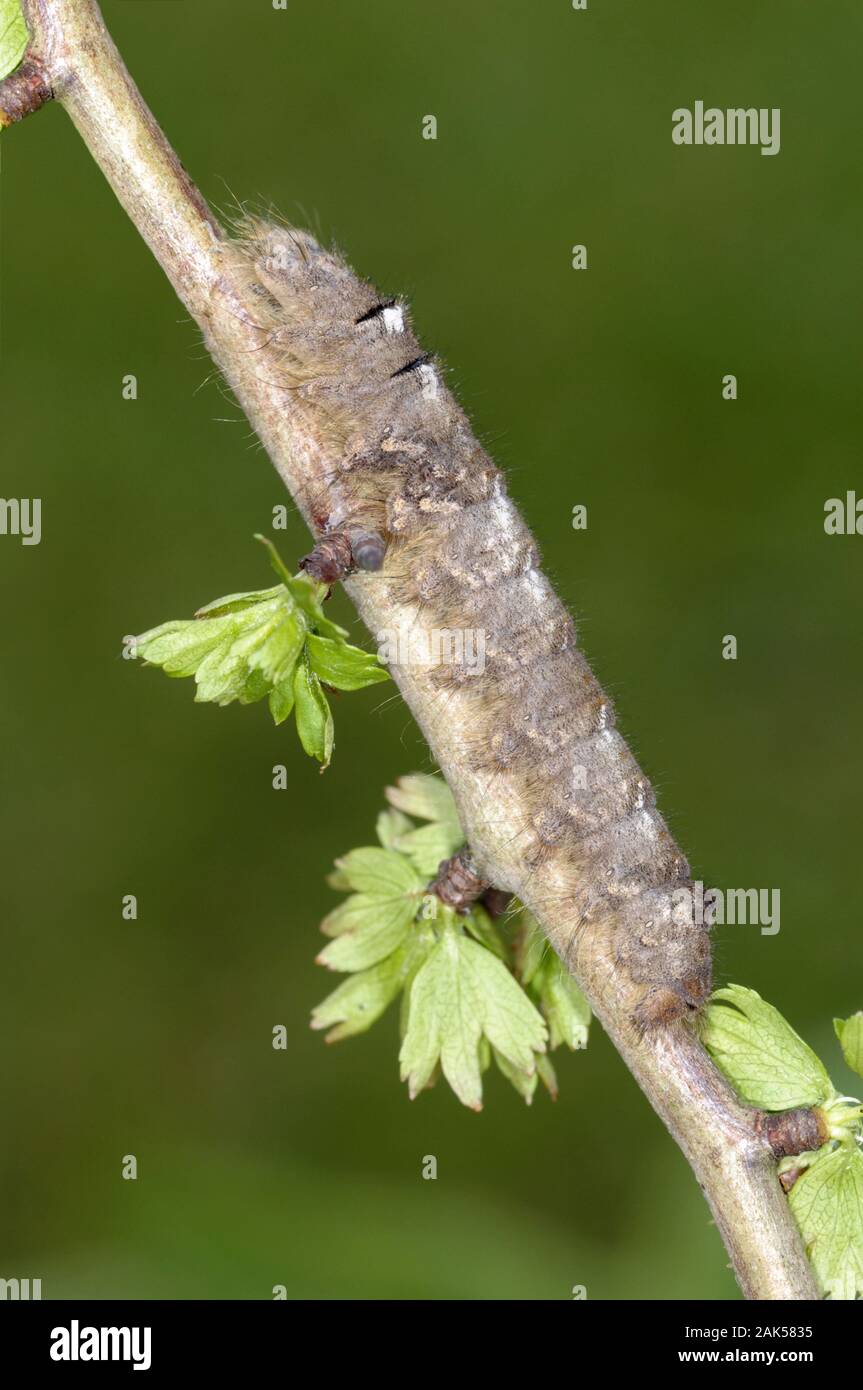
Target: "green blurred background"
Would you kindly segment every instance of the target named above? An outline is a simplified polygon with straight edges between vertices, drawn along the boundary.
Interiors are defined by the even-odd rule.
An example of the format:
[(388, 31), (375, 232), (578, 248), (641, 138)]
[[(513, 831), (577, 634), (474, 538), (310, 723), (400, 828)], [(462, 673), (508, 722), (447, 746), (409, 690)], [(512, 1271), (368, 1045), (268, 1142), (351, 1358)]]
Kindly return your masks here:
[[(525, 1108), (501, 1077), (490, 1077), (482, 1116), (464, 1112), (444, 1085), (411, 1104), (398, 1080), (396, 1017), (331, 1050), (308, 1027), (308, 1012), (334, 982), (313, 964), (332, 856), (369, 839), (385, 783), (430, 762), (404, 707), (373, 689), (339, 702), (336, 760), (324, 778), (264, 709), (195, 707), (192, 687), (120, 659), (121, 638), (225, 593), (269, 584), (267, 565), (251, 538), (286, 495), (236, 407), (213, 385), (198, 336), (61, 110), (52, 108), (2, 136), (3, 495), (43, 498), (42, 545), (0, 537), (3, 613), (2, 1131), (0, 1276), (42, 1277), (44, 1297), (266, 1297), (281, 1283), (292, 1297), (567, 1298), (578, 1283), (594, 1298), (735, 1298), (722, 1247), (688, 1168), (597, 1026), (587, 1052), (560, 1059), (561, 1100)], [(580, 619), (582, 641), (698, 875), (721, 886), (781, 888), (781, 933), (729, 926), (717, 935), (717, 977), (750, 985), (778, 1004), (850, 1090), (830, 1021), (863, 1005), (858, 900), (862, 538), (824, 536), (823, 501), (863, 484), (860, 460), (859, 3), (776, 0), (697, 7), (687, 0), (651, 4), (512, 0), (291, 0), (285, 13), (266, 0), (106, 0), (104, 13), (137, 81), (205, 195), (218, 206), (257, 198), (332, 239), (383, 289), (408, 291), (421, 337), (453, 366), (456, 387), (541, 542), (550, 573)], [(770, 159), (751, 148), (677, 149), (670, 138), (672, 108), (706, 104), (781, 107), (782, 152)], [(295, 514), (282, 548), (293, 562), (308, 544)], [(120, 919), (124, 893), (139, 895), (139, 921)], [(271, 789), (273, 763), (288, 764), (290, 790)], [(569, 526), (574, 503), (590, 508), (586, 534)], [(720, 399), (724, 373), (738, 374), (739, 400)], [(121, 1157), (138, 1156), (139, 1181), (121, 1181)], [(570, 246), (584, 242), (590, 269), (572, 271)], [(721, 660), (723, 634), (738, 636), (739, 660)], [(421, 1180), (425, 1154), (438, 1156), (439, 1180)], [(140, 381), (136, 403), (120, 396), (125, 373)], [(427, 113), (440, 122), (436, 143), (419, 136)], [(276, 1023), (288, 1027), (288, 1051), (271, 1048)], [(364, 640), (342, 595), (333, 609)]]

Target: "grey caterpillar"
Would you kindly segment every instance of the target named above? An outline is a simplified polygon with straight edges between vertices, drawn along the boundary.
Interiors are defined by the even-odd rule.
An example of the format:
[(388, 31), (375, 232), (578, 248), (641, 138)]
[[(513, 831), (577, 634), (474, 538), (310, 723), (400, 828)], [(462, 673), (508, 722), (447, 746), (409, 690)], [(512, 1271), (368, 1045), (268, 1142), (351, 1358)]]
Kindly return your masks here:
[(612, 960), (637, 988), (636, 1024), (643, 1029), (668, 1023), (700, 1007), (711, 990), (711, 956), (708, 931), (691, 910), (689, 867), (656, 809), (653, 790), (615, 726), (614, 710), (577, 646), (576, 627), (539, 568), (539, 549), (507, 496), (504, 478), (474, 436), (467, 418), (445, 385), (441, 365), (416, 342), (405, 303), (382, 295), (306, 232), (249, 217), (239, 225), (234, 254), (247, 279), (256, 320), (266, 334), (294, 411), (306, 416), (327, 451), (325, 480), (310, 483), (309, 509), (320, 538), (315, 551), (336, 577), (359, 564), (354, 546), (367, 545), (373, 582), (386, 582), (398, 602), (416, 607), (431, 629), (480, 629), (485, 635), (485, 664), (481, 675), (456, 663), (435, 665), (430, 677), (444, 689), (457, 690), (470, 727), (466, 742), (476, 771), (505, 774), (530, 812), (520, 831), (527, 839), (527, 864), (555, 861), (582, 932), (608, 932)]

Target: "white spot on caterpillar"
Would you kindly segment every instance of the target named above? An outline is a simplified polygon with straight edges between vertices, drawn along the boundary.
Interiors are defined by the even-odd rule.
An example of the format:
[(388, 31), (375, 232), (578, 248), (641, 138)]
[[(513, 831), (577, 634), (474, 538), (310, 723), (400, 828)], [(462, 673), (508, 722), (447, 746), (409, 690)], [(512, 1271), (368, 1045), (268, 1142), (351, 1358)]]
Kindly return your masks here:
[(382, 314), (382, 318), (385, 331), (388, 334), (398, 334), (403, 333), (405, 327), (403, 310), (400, 306), (395, 305), (384, 307)]
[(420, 380), (423, 397), (428, 400), (436, 400), (440, 394), (440, 383), (438, 375), (434, 367), (428, 363), (423, 363), (417, 369), (417, 373)]
[(547, 584), (542, 574), (534, 568), (528, 572), (526, 577), (528, 582), (528, 599), (539, 604), (543, 602), (547, 596)]

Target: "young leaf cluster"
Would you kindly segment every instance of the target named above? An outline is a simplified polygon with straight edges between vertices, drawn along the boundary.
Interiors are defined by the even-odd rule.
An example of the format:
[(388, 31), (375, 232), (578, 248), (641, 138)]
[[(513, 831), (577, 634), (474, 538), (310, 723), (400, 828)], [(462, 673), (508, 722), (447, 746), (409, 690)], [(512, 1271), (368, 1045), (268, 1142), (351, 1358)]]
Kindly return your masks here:
[(455, 805), (441, 778), (412, 774), (387, 790), (388, 807), (377, 817), (378, 846), (355, 849), (338, 860), (329, 884), (350, 895), (322, 922), (322, 931), (332, 939), (317, 958), (320, 964), (349, 975), (312, 1013), (312, 1028), (327, 1029), (328, 1043), (366, 1031), (400, 994), (400, 1069), (412, 1099), (442, 1074), (463, 1104), (476, 1111), (482, 1108), (482, 1077), (493, 1062), (529, 1104), (540, 1078), (554, 1097), (558, 1084), (547, 1052), (563, 1044), (576, 1049), (586, 1045), (590, 1009), (524, 909), (502, 928), (479, 903), (459, 915), (426, 891), (440, 864), (465, 844)]
[(28, 47), (29, 35), (19, 0), (0, 0), (0, 81), (10, 74), (20, 63)]
[[(797, 1034), (775, 1008), (750, 989), (731, 984), (715, 992), (705, 1013), (702, 1040), (716, 1063), (746, 1103), (773, 1112), (808, 1106), (819, 1110), (830, 1138), (818, 1151), (782, 1159), (779, 1172), (799, 1171), (788, 1197), (817, 1279), (825, 1296), (842, 1300), (863, 1298), (863, 1107), (857, 1099), (839, 1094), (821, 1060)], [(863, 1012), (833, 1023), (847, 1064), (863, 1077)]]
[(136, 653), (148, 665), (160, 666), (170, 677), (195, 677), (197, 702), (252, 704), (266, 698), (275, 724), (280, 725), (293, 713), (300, 742), (306, 752), (327, 767), (333, 754), (334, 726), (326, 690), (351, 691), (388, 679), (388, 674), (375, 657), (346, 642), (347, 632), (326, 617), (321, 606), (328, 590), (303, 574), (290, 576), (270, 546), (281, 582), (269, 589), (228, 595), (199, 608), (193, 619), (168, 621), (135, 638)]

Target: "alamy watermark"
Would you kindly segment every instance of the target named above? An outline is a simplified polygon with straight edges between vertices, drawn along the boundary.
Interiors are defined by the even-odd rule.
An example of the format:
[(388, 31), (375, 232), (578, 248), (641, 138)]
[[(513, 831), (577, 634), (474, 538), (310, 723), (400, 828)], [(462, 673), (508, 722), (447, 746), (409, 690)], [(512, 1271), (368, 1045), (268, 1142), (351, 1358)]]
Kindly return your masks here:
[(23, 1278), (0, 1278), (0, 1301), (39, 1301), (42, 1297), (42, 1278)]
[(758, 925), (762, 935), (774, 936), (780, 929), (780, 889), (710, 889), (705, 892), (703, 882), (697, 880), (691, 886), (675, 889), (672, 895), (674, 901), (673, 916), (675, 921), (681, 924), (692, 922), (710, 927), (725, 925)]
[(412, 628), (386, 629), (376, 635), (379, 660), (388, 666), (399, 665), (417, 665), (434, 667), (442, 665), (462, 666), (466, 675), (480, 675), (485, 671), (485, 630), (464, 628), (448, 629)]
[(14, 535), (20, 537), (23, 545), (38, 545), (41, 540), (41, 512), (42, 504), (40, 498), (0, 498), (0, 535)]
[(761, 155), (771, 156), (780, 151), (780, 108), (730, 108), (725, 110), (713, 107), (705, 108), (703, 100), (694, 102), (694, 111), (684, 108), (677, 108), (672, 113), (672, 141), (678, 145), (761, 145)]
[(150, 1369), (152, 1361), (150, 1327), (108, 1326), (81, 1326), (79, 1320), (73, 1319), (69, 1327), (57, 1326), (51, 1330), (50, 1359), (59, 1362), (97, 1361), (131, 1362), (133, 1371)]
[(827, 535), (863, 535), (863, 496), (858, 500), (856, 492), (849, 489), (844, 498), (828, 498), (824, 504), (825, 517), (824, 522), (824, 529)]

